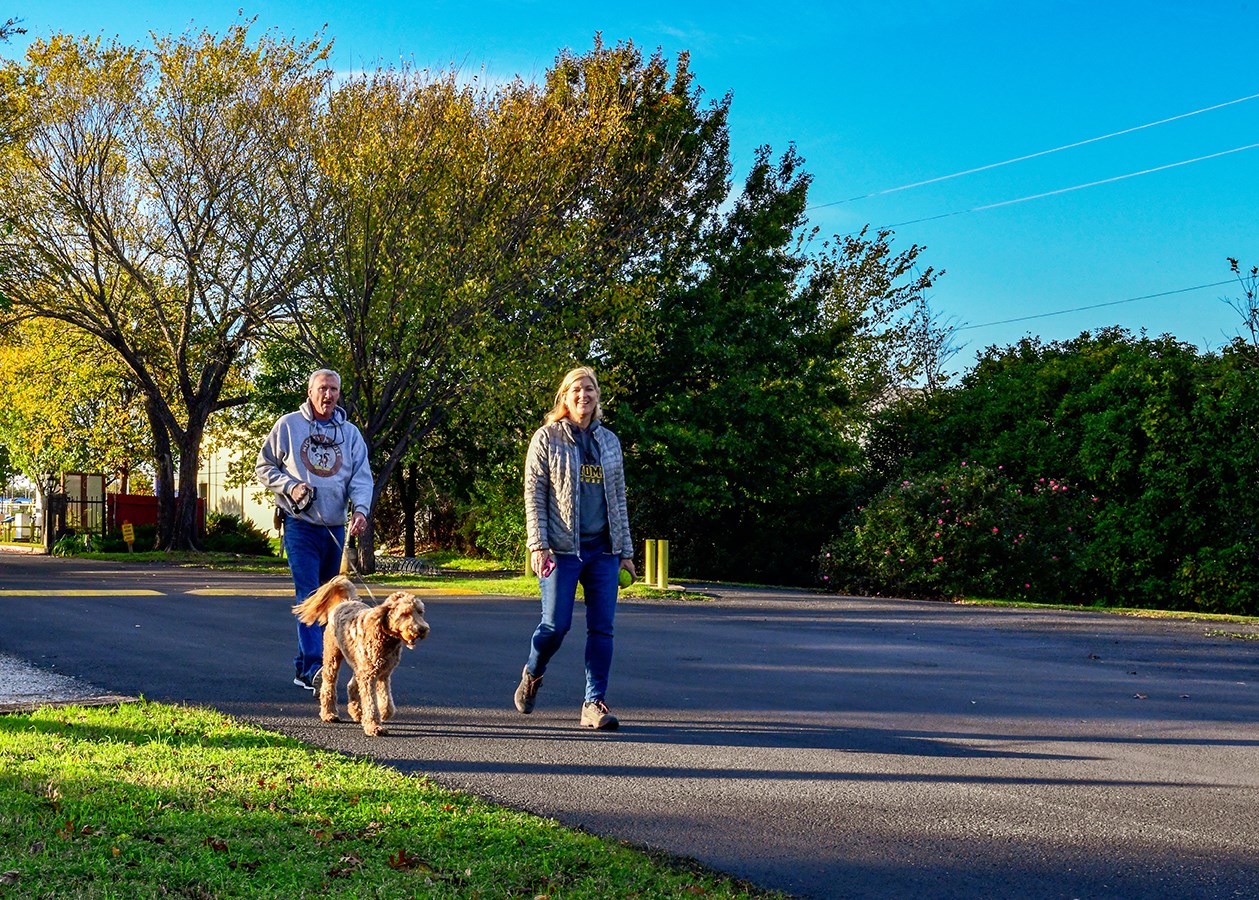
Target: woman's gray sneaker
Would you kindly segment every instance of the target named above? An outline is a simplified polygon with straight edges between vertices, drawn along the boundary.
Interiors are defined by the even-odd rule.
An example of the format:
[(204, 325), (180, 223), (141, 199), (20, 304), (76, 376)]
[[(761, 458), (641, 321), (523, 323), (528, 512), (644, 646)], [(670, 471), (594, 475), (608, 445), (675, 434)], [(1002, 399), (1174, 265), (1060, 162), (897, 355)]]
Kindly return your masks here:
[(538, 690), (543, 680), (541, 676), (537, 677), (532, 676), (526, 666), (523, 670), (521, 679), (514, 696), (515, 707), (521, 714), (528, 714), (532, 712), (534, 707)]

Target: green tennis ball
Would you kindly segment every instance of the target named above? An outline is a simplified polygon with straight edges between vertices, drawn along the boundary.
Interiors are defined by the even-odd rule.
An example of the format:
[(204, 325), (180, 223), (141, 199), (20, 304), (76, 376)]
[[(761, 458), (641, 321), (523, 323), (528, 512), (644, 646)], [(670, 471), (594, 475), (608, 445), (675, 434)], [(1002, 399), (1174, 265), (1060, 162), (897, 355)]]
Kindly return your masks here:
[(621, 588), (628, 588), (633, 582), (633, 577), (627, 568), (621, 568), (619, 572), (619, 583)]

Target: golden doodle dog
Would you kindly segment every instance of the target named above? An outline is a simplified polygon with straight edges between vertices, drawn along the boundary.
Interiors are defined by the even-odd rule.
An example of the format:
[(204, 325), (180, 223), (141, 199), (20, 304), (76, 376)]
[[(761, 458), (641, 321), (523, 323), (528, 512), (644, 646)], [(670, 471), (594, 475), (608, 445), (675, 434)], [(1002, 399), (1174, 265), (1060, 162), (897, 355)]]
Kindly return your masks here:
[(361, 723), (368, 736), (386, 734), (381, 724), (395, 714), (395, 706), (391, 690), (391, 674), (400, 662), (402, 644), (414, 649), (415, 641), (427, 638), (430, 628), (424, 617), (424, 604), (412, 594), (400, 591), (390, 594), (380, 605), (372, 606), (359, 601), (357, 591), (348, 577), (337, 576), (325, 584), (302, 603), (293, 607), (294, 614), (306, 625), (325, 624), (322, 677), (319, 694), (320, 718), (326, 722), (338, 722), (336, 687), (341, 661), (345, 660), (353, 671), (347, 690), (347, 710), (352, 719)]

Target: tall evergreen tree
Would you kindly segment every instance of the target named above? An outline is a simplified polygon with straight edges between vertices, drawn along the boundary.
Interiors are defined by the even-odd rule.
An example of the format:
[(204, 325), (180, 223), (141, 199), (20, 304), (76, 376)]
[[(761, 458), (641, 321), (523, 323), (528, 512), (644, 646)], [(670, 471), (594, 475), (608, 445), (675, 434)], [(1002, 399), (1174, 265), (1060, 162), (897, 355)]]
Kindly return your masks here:
[(711, 223), (696, 248), (690, 275), (662, 294), (639, 338), (608, 347), (611, 413), (626, 450), (636, 536), (671, 540), (671, 555), (688, 574), (701, 577), (750, 578), (799, 583), (812, 579), (811, 560), (853, 484), (860, 456), (854, 423), (875, 385), (856, 357), (864, 339), (877, 339), (887, 324), (886, 310), (899, 309), (930, 283), (931, 271), (903, 284), (919, 249), (892, 256), (884, 233), (871, 240), (862, 233), (812, 254), (804, 215), (810, 178), (793, 148), (774, 161), (768, 148), (761, 148), (734, 208)]

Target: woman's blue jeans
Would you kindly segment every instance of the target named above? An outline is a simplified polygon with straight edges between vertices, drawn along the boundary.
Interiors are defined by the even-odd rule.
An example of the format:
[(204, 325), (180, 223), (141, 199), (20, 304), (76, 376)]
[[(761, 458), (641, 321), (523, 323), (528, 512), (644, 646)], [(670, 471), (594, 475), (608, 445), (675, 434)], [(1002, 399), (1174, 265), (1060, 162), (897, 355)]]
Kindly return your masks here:
[[(322, 585), (340, 572), (345, 535), (345, 525), (332, 527), (313, 524), (285, 515), (283, 535), (285, 550), (294, 584), (297, 602), (301, 603)], [(309, 677), (322, 665), (324, 625), (307, 625), (297, 621), (298, 652), (294, 660), (296, 675)]]
[(620, 560), (610, 552), (610, 544), (605, 539), (589, 544), (583, 543), (580, 555), (555, 554), (555, 569), (545, 578), (540, 578), (542, 617), (532, 637), (531, 648), (526, 668), (534, 677), (541, 677), (572, 625), (577, 584), (582, 584), (585, 599), (587, 635), (585, 649), (586, 703), (603, 699), (606, 693), (613, 652), (613, 629), (617, 597)]

